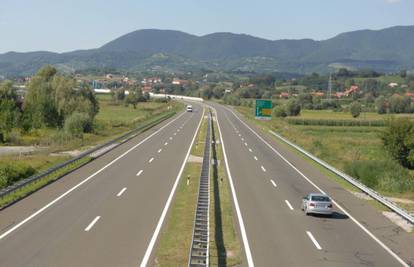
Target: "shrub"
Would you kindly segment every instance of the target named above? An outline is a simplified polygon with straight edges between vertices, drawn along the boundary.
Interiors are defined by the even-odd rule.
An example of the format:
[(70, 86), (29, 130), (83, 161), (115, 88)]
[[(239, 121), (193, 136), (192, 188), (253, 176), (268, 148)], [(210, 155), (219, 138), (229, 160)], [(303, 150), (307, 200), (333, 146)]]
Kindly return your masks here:
[(360, 114), (362, 110), (361, 104), (360, 103), (355, 101), (356, 102), (351, 103), (350, 108), (351, 115), (355, 118), (359, 117)]
[(84, 113), (74, 112), (65, 120), (64, 127), (64, 131), (72, 136), (81, 137), (84, 132), (91, 132), (92, 128), (92, 121), (88, 114)]
[(281, 105), (277, 106), (273, 109), (273, 116), (278, 117), (285, 117), (287, 116), (285, 107)]
[(301, 107), (297, 101), (293, 99), (290, 99), (286, 105), (286, 112), (288, 116), (298, 116), (300, 114), (301, 108)]
[(12, 162), (14, 163), (1, 163), (0, 166), (0, 189), (8, 186), (20, 180), (31, 176), (35, 174), (35, 169), (29, 165), (17, 162)]
[(409, 172), (394, 161), (390, 160), (384, 160), (382, 161), (357, 161), (345, 164), (345, 172), (373, 189), (385, 192), (402, 193), (414, 190), (414, 179), (411, 177)]

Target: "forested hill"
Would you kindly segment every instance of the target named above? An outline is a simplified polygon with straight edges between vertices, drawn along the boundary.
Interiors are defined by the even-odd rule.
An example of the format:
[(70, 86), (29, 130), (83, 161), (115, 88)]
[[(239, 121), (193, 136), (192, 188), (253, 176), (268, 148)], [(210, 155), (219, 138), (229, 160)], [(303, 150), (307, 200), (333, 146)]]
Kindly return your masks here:
[(294, 40), (280, 40), (272, 41), (244, 34), (222, 33), (217, 33), (201, 36), (197, 36), (178, 31), (149, 29), (131, 32), (112, 41), (97, 49), (75, 51), (66, 53), (39, 52), (21, 53), (11, 52), (0, 55), (0, 75), (21, 75), (30, 74), (46, 63), (53, 64), (59, 68), (68, 71), (80, 69), (105, 67), (133, 71), (153, 70), (170, 71), (187, 71), (195, 68), (217, 70), (234, 70), (264, 72), (270, 72), (281, 71), (303, 73), (318, 71), (327, 71), (329, 67), (370, 68), (375, 70), (388, 72), (414, 68), (414, 26), (397, 26), (381, 30), (365, 30), (343, 33), (327, 40), (315, 41), (310, 39)]

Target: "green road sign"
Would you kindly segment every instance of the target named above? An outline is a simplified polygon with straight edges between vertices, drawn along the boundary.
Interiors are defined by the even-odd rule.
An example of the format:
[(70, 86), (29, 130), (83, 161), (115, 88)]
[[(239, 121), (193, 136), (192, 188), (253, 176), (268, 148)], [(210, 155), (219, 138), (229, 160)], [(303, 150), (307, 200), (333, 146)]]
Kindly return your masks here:
[(272, 101), (270, 100), (257, 99), (256, 102), (256, 106), (255, 115), (256, 119), (269, 120), (271, 119), (272, 109)]

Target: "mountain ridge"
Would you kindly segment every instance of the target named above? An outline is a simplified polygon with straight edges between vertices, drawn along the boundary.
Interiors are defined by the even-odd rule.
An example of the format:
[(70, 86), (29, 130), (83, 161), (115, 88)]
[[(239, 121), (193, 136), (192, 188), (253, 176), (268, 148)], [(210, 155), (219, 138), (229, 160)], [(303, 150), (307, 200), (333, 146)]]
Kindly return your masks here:
[[(330, 67), (338, 64), (352, 68), (371, 68), (378, 71), (388, 72), (414, 68), (414, 26), (395, 26), (379, 30), (360, 30), (341, 33), (331, 38), (325, 40), (299, 39), (292, 39), (270, 40), (246, 34), (241, 34), (226, 32), (219, 32), (199, 36), (175, 30), (143, 29), (134, 31), (121, 36), (97, 48), (60, 53), (46, 51), (20, 52), (8, 52), (0, 55), (0, 75), (7, 76), (33, 74), (42, 64), (51, 64), (63, 66), (67, 69), (79, 70), (89, 68), (109, 67), (129, 71), (157, 70), (164, 71), (187, 71), (197, 68), (228, 71), (235, 70), (263, 72), (271, 72), (284, 71), (302, 73), (328, 71)], [(152, 57), (161, 53), (166, 57)]]

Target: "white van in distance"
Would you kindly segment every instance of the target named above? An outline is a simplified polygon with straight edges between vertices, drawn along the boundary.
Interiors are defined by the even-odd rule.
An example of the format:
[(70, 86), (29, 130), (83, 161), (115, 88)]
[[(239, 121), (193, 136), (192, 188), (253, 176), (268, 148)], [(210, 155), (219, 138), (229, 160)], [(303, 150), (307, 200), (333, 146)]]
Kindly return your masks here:
[(193, 109), (192, 105), (187, 105), (186, 110), (188, 112), (192, 112), (193, 110)]

